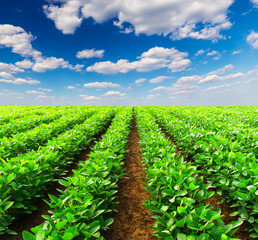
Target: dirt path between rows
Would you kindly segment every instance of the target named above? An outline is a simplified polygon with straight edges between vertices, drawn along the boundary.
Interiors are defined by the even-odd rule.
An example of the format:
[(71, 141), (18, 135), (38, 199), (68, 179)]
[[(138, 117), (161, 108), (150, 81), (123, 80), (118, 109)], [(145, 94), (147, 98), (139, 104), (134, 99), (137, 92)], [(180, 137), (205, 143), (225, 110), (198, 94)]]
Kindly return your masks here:
[(149, 227), (154, 225), (154, 221), (152, 218), (152, 213), (145, 207), (141, 206), (147, 199), (150, 195), (144, 188), (143, 180), (144, 181), (143, 177), (145, 177), (145, 172), (143, 172), (143, 166), (141, 162), (141, 152), (139, 142), (139, 136), (136, 124), (135, 118), (133, 119), (132, 130), (129, 136), (129, 140), (127, 145), (129, 150), (125, 157), (125, 162), (124, 167), (126, 170), (126, 177), (120, 183), (118, 188), (117, 199), (120, 202), (116, 209), (118, 211), (113, 215), (114, 221), (109, 230), (105, 231), (103, 234), (106, 240), (157, 240), (158, 238), (152, 235), (154, 230)]

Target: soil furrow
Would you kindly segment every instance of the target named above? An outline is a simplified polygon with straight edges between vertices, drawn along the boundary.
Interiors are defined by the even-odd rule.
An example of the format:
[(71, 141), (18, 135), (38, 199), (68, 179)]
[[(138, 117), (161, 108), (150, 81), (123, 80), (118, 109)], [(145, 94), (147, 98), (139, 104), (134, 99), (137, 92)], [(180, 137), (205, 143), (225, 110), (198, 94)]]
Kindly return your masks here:
[[(50, 215), (48, 211), (51, 209), (47, 203), (43, 199), (50, 201), (48, 194), (55, 195), (53, 196), (59, 197), (60, 193), (57, 189), (64, 190), (65, 187), (57, 182), (49, 184), (45, 197), (38, 199), (36, 204), (37, 208), (33, 213), (29, 214), (24, 214), (17, 218), (9, 228), (17, 233), (17, 235), (9, 235), (7, 234), (0, 236), (0, 240), (23, 240), (22, 233), (25, 230), (31, 232), (30, 229), (39, 225), (46, 220), (41, 215)], [(88, 157), (91, 151), (91, 149), (97, 142), (101, 140), (102, 135), (104, 135), (108, 128), (109, 124), (101, 133), (96, 136), (94, 140), (92, 140), (89, 146), (78, 155), (74, 159), (73, 163), (67, 168), (66, 172), (63, 177), (69, 177), (73, 175), (73, 170), (78, 169), (78, 161), (85, 161)]]
[(145, 173), (143, 170), (143, 166), (141, 162), (141, 152), (139, 142), (139, 136), (136, 124), (135, 118), (133, 119), (132, 130), (129, 136), (129, 140), (127, 144), (129, 150), (125, 157), (125, 161), (124, 165), (126, 176), (119, 184), (118, 188), (117, 199), (119, 203), (116, 209), (118, 211), (113, 214), (114, 221), (109, 230), (103, 232), (103, 236), (104, 236), (106, 240), (155, 240), (158, 238), (152, 235), (154, 230), (149, 227), (154, 225), (154, 219), (152, 219), (152, 213), (145, 207), (140, 205), (147, 201), (147, 197), (151, 197), (149, 193), (144, 189), (144, 182)]

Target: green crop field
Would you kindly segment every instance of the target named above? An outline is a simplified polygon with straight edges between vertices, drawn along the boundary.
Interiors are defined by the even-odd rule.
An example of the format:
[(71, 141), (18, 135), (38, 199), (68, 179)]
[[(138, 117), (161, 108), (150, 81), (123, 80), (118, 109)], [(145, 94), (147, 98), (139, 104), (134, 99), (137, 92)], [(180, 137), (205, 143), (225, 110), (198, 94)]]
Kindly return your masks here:
[[(0, 239), (50, 240), (119, 239), (111, 236), (119, 221), (125, 224), (130, 221), (131, 207), (117, 208), (124, 200), (119, 194), (128, 190), (128, 198), (137, 199), (136, 185), (132, 179), (132, 189), (121, 189), (127, 186), (121, 183), (129, 180), (128, 154), (136, 158), (134, 148), (139, 147), (138, 157), (144, 177), (138, 177), (143, 184), (139, 189), (147, 189), (145, 203), (138, 204), (151, 213), (153, 223), (150, 227), (154, 239), (173, 240), (202, 240), (257, 239), (258, 235), (258, 107), (223, 106), (217, 107), (118, 107), (104, 106), (34, 107), (0, 106)], [(120, 211), (126, 211), (124, 220), (118, 219)], [(130, 136), (134, 133), (138, 136), (138, 140)], [(137, 210), (139, 215), (146, 215)], [(149, 239), (141, 237), (136, 239)]]

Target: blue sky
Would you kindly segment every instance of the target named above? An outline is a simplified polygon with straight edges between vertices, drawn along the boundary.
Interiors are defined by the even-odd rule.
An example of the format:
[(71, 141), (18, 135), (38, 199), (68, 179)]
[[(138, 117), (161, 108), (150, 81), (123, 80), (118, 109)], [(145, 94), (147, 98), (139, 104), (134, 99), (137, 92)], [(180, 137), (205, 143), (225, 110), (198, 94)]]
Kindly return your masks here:
[(200, 0), (196, 1), (188, 0), (34, 0), (2, 0), (0, 4), (0, 105), (187, 105), (191, 106), (202, 105), (258, 105), (258, 0), (243, 1), (237, 0)]

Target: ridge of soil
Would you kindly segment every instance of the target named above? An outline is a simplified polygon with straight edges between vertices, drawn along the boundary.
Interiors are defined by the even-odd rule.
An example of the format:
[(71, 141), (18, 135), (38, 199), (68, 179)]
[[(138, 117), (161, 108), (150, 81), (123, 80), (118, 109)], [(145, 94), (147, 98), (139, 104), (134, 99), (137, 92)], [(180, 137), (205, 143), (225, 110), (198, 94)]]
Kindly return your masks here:
[[(22, 233), (25, 230), (32, 233), (31, 228), (35, 227), (39, 225), (46, 220), (41, 215), (52, 215), (47, 211), (52, 210), (47, 203), (43, 199), (50, 201), (48, 194), (55, 195), (53, 196), (59, 197), (61, 193), (57, 189), (64, 190), (66, 188), (57, 181), (47, 185), (47, 191), (44, 197), (37, 199), (35, 205), (38, 208), (30, 214), (23, 214), (15, 219), (15, 221), (10, 225), (10, 229), (11, 229), (17, 233), (16, 235), (12, 235), (8, 234), (0, 235), (0, 240), (23, 240)], [(102, 132), (95, 136), (93, 140), (90, 142), (89, 146), (84, 149), (81, 153), (74, 157), (74, 161), (68, 167), (65, 171), (64, 175), (58, 177), (58, 178), (69, 177), (73, 175), (73, 170), (78, 169), (78, 165), (79, 161), (85, 161), (88, 157), (91, 151), (91, 149), (97, 142), (101, 140), (103, 134), (104, 135), (108, 128), (111, 123), (109, 123), (106, 128)]]
[[(227, 225), (227, 224), (231, 224), (229, 223), (238, 220), (236, 216), (233, 217), (229, 216), (234, 210), (231, 208), (229, 203), (223, 202), (225, 203), (220, 203), (221, 201), (221, 197), (215, 194), (216, 195), (214, 195), (206, 201), (205, 202), (206, 204), (210, 204), (213, 208), (211, 209), (215, 209), (217, 208), (221, 209), (221, 215), (225, 215), (222, 218), (223, 222)], [(168, 140), (175, 146), (177, 153), (180, 157), (184, 157), (185, 161), (188, 163), (195, 162), (190, 158), (186, 158), (182, 151), (178, 146), (171, 135), (167, 133), (165, 129), (160, 125), (156, 122), (159, 126), (161, 130), (165, 135)], [(248, 235), (252, 234), (245, 230), (246, 226), (244, 222), (243, 224), (239, 226), (237, 231), (236, 231), (232, 237), (234, 238), (238, 238), (242, 240), (250, 240), (254, 239)], [(199, 173), (198, 175), (199, 177), (203, 174)], [(204, 177), (204, 181), (207, 182), (207, 181)], [(197, 169), (201, 170), (200, 169), (199, 166)]]
[(141, 161), (141, 151), (139, 143), (139, 135), (136, 124), (135, 118), (133, 118), (132, 130), (129, 135), (129, 139), (127, 144), (128, 150), (125, 156), (124, 167), (126, 170), (126, 177), (122, 179), (118, 186), (117, 199), (119, 203), (116, 209), (116, 213), (111, 214), (115, 221), (110, 226), (110, 228), (102, 233), (106, 240), (157, 240), (158, 238), (153, 235), (154, 230), (149, 227), (154, 225), (155, 220), (152, 218), (153, 214), (148, 209), (141, 205), (151, 196), (144, 188), (143, 178), (146, 176), (143, 170), (144, 167)]

